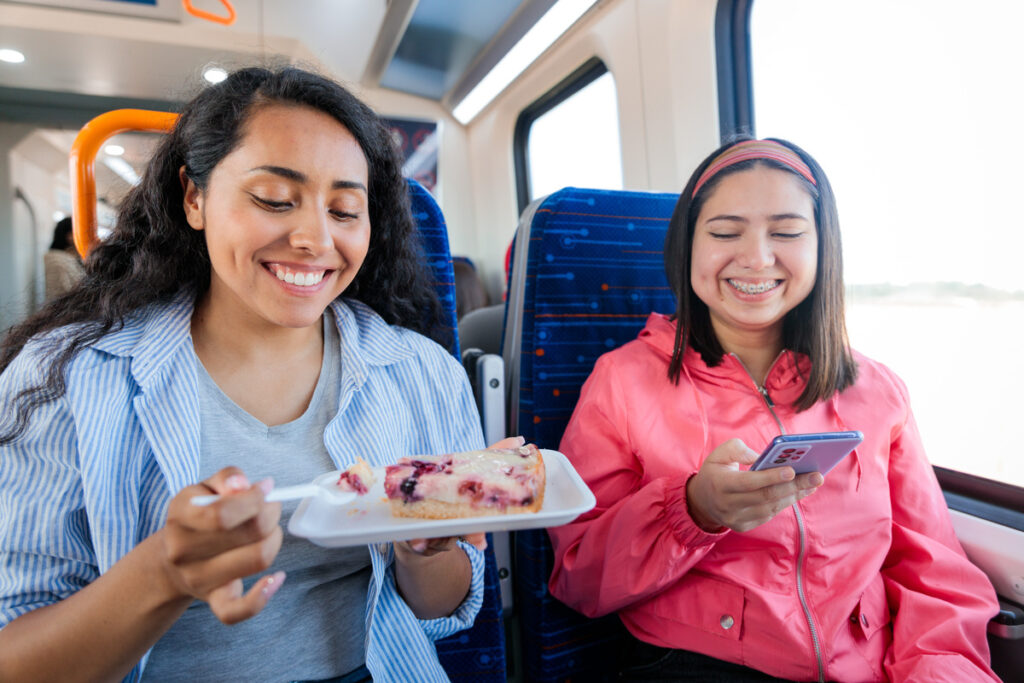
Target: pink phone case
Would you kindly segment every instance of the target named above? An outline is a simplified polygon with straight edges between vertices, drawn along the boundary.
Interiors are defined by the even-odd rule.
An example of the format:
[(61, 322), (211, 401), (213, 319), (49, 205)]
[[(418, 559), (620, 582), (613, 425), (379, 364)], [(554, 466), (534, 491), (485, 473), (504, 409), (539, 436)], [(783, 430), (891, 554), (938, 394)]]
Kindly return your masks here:
[(858, 431), (806, 434), (783, 435), (775, 438), (751, 467), (752, 471), (784, 466), (790, 466), (799, 474), (815, 471), (826, 474), (858, 445), (863, 439), (862, 433)]

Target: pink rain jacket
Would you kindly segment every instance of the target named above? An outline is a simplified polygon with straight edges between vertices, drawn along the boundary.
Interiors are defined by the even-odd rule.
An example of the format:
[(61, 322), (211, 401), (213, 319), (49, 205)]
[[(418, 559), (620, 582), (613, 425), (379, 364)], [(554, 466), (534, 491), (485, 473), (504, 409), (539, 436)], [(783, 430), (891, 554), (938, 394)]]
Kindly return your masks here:
[[(984, 574), (966, 559), (952, 528), (945, 501), (923, 450), (904, 385), (888, 368), (855, 353), (860, 372), (855, 386), (798, 414), (791, 406), (803, 390), (809, 359), (785, 351), (770, 369), (765, 385), (772, 409), (737, 357), (726, 355), (719, 367), (709, 368), (692, 349), (687, 350), (678, 386), (666, 380), (675, 326), (666, 316), (652, 315), (638, 339), (600, 358), (585, 386), (560, 446), (598, 498), (595, 509), (566, 526), (550, 530), (556, 555), (550, 593), (590, 617), (615, 612), (638, 639), (663, 647), (688, 649), (793, 680), (875, 681), (999, 681), (990, 669), (985, 625), (998, 610), (994, 590)], [(751, 532), (703, 532), (688, 514), (685, 486), (712, 449), (736, 436), (758, 453), (780, 431), (773, 410), (788, 434), (857, 429), (866, 437), (860, 446), (831, 471), (818, 491)]]

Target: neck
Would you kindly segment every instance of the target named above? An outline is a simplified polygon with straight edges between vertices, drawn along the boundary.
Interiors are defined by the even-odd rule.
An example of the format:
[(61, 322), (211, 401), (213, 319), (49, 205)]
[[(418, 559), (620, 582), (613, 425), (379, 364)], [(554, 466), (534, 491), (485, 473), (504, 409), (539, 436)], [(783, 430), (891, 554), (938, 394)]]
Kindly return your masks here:
[(300, 417), (308, 408), (320, 374), (324, 352), (322, 315), (310, 327), (290, 328), (274, 325), (253, 315), (245, 315), (245, 309), (237, 306), (211, 306), (206, 299), (197, 306), (192, 319), (192, 336), (195, 353), (213, 380), (224, 393), (241, 408), (266, 425), (284, 424)]
[(319, 359), (323, 348), (322, 317), (312, 326), (300, 328), (292, 328), (277, 326), (249, 316), (239, 315), (239, 309), (221, 310), (211, 304), (208, 294), (197, 304), (191, 322), (191, 332), (196, 353), (205, 364), (220, 358), (233, 358), (232, 365), (245, 364), (250, 361), (268, 368), (285, 364), (314, 355)]
[(732, 334), (725, 330), (716, 330), (719, 341), (724, 351), (738, 357), (757, 384), (763, 386), (768, 373), (772, 365), (783, 349), (781, 331), (768, 330), (761, 332), (748, 333), (741, 336)]

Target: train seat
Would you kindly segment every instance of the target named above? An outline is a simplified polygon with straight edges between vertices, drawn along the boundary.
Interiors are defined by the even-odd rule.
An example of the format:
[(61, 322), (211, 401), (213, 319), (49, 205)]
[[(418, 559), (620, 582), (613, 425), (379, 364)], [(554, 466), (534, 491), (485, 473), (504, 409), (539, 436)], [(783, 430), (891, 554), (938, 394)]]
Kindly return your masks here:
[[(473, 627), (435, 642), (439, 659), (450, 679), (502, 683), (506, 680), (505, 639), (501, 593), (494, 551), (490, 542), (486, 551), (484, 601)], [(424, 253), (432, 271), (444, 311), (444, 319), (441, 324), (450, 328), (454, 336), (453, 354), (460, 359), (458, 333), (456, 325), (454, 276), (445, 220), (435, 199), (419, 182), (408, 180), (413, 218), (418, 228)]]
[(466, 314), (458, 321), (459, 337), (461, 345), (464, 349), (479, 348), (485, 353), (494, 354), (501, 354), (503, 321), (505, 304), (497, 304), (476, 309)]
[[(524, 212), (516, 234), (507, 306), (503, 356), (506, 363), (510, 430), (543, 448), (557, 449), (565, 426), (572, 413), (582, 385), (600, 355), (636, 337), (651, 311), (674, 312), (674, 300), (664, 276), (663, 241), (678, 194), (566, 188), (533, 203)], [(624, 631), (615, 615), (589, 620), (550, 596), (547, 585), (553, 565), (551, 545), (545, 530), (515, 532), (515, 598), (521, 630), (523, 676), (528, 681), (607, 680), (615, 676), (616, 641)]]
[(456, 320), (456, 307), (455, 284), (452, 258), (448, 239), (446, 222), (439, 206), (429, 191), (414, 179), (407, 179), (412, 215), (418, 231), (423, 252), (434, 276), (436, 290), (443, 309), (443, 318), (439, 325), (450, 330), (454, 340), (454, 347), (450, 350), (459, 359), (459, 343)]

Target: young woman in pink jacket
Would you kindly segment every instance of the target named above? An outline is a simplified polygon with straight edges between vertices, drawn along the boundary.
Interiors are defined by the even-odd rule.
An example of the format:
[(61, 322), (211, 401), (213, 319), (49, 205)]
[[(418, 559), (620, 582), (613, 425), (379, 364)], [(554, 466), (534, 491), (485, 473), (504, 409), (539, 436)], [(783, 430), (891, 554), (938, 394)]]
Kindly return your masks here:
[[(556, 552), (550, 592), (589, 617), (617, 612), (635, 641), (619, 675), (624, 680), (768, 681), (992, 681), (985, 625), (998, 610), (994, 591), (984, 574), (967, 560), (954, 534), (943, 496), (923, 449), (904, 384), (890, 369), (850, 349), (845, 326), (840, 236), (834, 196), (824, 172), (812, 158), (793, 144), (777, 140), (745, 140), (721, 147), (697, 168), (679, 199), (664, 248), (668, 278), (678, 302), (675, 316), (652, 314), (638, 339), (600, 358), (585, 386), (560, 447), (594, 491), (598, 506), (571, 524), (550, 531)], [(791, 467), (749, 471), (760, 450), (778, 434), (860, 430), (865, 440), (825, 477), (816, 472), (796, 475)]]

